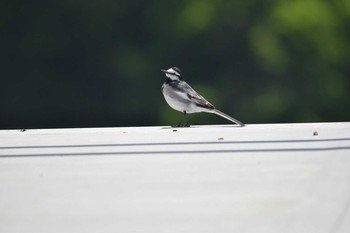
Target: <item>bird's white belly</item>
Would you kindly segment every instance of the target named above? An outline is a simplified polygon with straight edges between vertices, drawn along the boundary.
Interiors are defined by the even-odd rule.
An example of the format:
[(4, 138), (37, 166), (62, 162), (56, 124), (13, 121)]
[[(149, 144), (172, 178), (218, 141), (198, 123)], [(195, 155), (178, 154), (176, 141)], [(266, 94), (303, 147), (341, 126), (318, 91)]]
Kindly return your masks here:
[(163, 90), (163, 94), (166, 101), (169, 105), (169, 106), (178, 111), (182, 112), (191, 113), (200, 112), (200, 111), (197, 106), (190, 101), (186, 93), (175, 92), (170, 90), (166, 87)]
[(188, 104), (184, 104), (183, 102), (177, 100), (166, 95), (164, 95), (164, 97), (169, 106), (178, 111), (184, 112), (184, 111), (188, 112), (186, 111), (188, 107), (187, 108)]

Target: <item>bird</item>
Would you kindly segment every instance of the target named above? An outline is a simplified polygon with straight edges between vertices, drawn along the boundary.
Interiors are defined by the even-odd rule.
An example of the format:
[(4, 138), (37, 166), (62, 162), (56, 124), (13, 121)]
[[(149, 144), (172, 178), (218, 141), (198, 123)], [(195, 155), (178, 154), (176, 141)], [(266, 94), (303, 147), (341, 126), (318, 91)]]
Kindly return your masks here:
[[(181, 70), (177, 67), (172, 67), (168, 69), (161, 69), (161, 71), (165, 73), (166, 77), (165, 81), (161, 87), (161, 91), (165, 99), (169, 106), (175, 110), (182, 112), (184, 115), (202, 112), (212, 113), (220, 116), (244, 128), (245, 124), (215, 108), (213, 104), (212, 104), (199, 94), (188, 84), (183, 80), (182, 74)], [(177, 126), (190, 126), (188, 125), (181, 125), (181, 121)]]

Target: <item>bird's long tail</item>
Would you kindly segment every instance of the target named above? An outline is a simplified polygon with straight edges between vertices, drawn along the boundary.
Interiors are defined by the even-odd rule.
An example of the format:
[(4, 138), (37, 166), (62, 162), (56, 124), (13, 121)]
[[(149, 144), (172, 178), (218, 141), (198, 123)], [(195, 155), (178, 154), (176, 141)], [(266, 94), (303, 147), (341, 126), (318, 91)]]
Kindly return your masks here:
[(232, 122), (242, 127), (243, 127), (246, 125), (236, 119), (216, 109), (213, 110), (212, 111), (212, 112)]

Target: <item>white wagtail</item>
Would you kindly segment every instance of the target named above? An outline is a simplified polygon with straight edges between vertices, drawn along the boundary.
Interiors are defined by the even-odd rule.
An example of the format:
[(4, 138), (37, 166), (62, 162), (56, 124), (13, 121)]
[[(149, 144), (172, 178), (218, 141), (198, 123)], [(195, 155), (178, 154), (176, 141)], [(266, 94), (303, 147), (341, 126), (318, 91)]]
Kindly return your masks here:
[[(174, 109), (178, 111), (183, 112), (185, 115), (200, 112), (204, 112), (213, 113), (218, 115), (231, 121), (240, 126), (245, 126), (244, 124), (222, 112), (217, 109), (209, 102), (203, 97), (195, 91), (192, 87), (182, 80), (181, 71), (178, 67), (173, 67), (166, 70), (160, 70), (165, 73), (166, 77), (165, 83), (162, 85), (161, 90), (167, 103)], [(181, 122), (180, 124), (177, 126), (181, 126)]]

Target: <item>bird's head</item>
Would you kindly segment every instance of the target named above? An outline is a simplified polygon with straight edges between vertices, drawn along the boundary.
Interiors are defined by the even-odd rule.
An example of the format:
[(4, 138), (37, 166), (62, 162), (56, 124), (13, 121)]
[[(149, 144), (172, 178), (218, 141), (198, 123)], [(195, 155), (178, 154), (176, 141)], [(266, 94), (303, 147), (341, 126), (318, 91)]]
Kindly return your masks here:
[(170, 79), (175, 81), (176, 80), (182, 80), (181, 71), (180, 69), (176, 67), (171, 67), (173, 68), (170, 68), (166, 70), (162, 69), (161, 71), (165, 73), (166, 77)]

